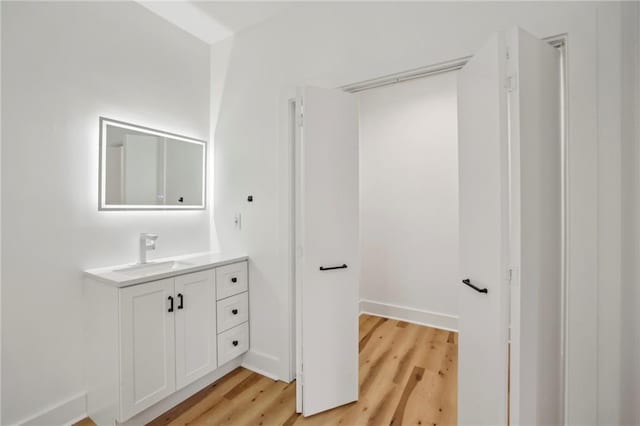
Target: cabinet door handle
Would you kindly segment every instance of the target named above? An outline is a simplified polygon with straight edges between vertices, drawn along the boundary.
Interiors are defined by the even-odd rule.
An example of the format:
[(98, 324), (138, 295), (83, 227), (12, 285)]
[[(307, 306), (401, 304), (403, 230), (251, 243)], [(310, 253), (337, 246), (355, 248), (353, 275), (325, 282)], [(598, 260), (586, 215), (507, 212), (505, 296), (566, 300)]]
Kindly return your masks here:
[(232, 277), (231, 280), (232, 283), (236, 283), (237, 281), (237, 277)]
[(237, 315), (238, 313), (238, 309), (232, 309), (232, 313), (233, 315)]
[(233, 346), (238, 346), (239, 343), (238, 340), (235, 340), (232, 342)]
[(174, 312), (174, 300), (173, 296), (169, 296), (168, 299), (170, 304), (169, 307), (168, 311), (169, 313)]
[(178, 310), (183, 309), (183, 295), (180, 293), (177, 295), (179, 300), (179, 304), (177, 308)]

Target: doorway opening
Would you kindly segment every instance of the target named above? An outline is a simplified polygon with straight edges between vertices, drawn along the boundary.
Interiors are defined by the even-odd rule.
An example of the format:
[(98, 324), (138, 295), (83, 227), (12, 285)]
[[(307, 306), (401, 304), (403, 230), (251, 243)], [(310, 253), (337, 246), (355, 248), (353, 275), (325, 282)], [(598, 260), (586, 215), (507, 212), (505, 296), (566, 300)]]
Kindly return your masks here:
[[(566, 216), (565, 212), (566, 186), (566, 139), (564, 122), (566, 115), (566, 105), (564, 101), (566, 84), (564, 72), (565, 38), (561, 36), (545, 40), (560, 50), (561, 56), (560, 82), (561, 88), (559, 95), (561, 99), (561, 112), (562, 134), (560, 152), (561, 157), (560, 162), (561, 171), (562, 215), (561, 225), (562, 257), (561, 265), (562, 269), (561, 292), (561, 317), (562, 321), (561, 328), (562, 339), (561, 348), (566, 340), (565, 313), (566, 300), (565, 283), (565, 244)], [(408, 80), (415, 80), (422, 77), (445, 74), (458, 70), (467, 62), (469, 58), (463, 58), (458, 60), (452, 61), (448, 64), (440, 64), (420, 70), (413, 70), (403, 74), (405, 76), (395, 75), (342, 87), (346, 91), (355, 93)], [(420, 323), (427, 323), (422, 312), (418, 309), (400, 311), (404, 315), (394, 315), (402, 306), (397, 303), (379, 303), (373, 307), (382, 310), (373, 313), (389, 318), (398, 318), (402, 321), (408, 319)], [(373, 310), (372, 305), (364, 301), (359, 308), (361, 313)], [(293, 106), (290, 110), (290, 119), (294, 124), (297, 119), (295, 111), (295, 102), (291, 101)], [(564, 351), (562, 349), (559, 362), (564, 367)], [(292, 163), (291, 167), (295, 169), (295, 155), (291, 155)], [(295, 345), (291, 345), (292, 356), (295, 356)], [(295, 191), (292, 187), (292, 199), (297, 200), (294, 195)], [(295, 253), (292, 257), (292, 264), (295, 264)], [(564, 377), (564, 368), (561, 369), (561, 377)], [(415, 317), (406, 317), (407, 312)], [(292, 295), (294, 290), (294, 283), (292, 283)], [(290, 365), (295, 366), (295, 360)], [(293, 145), (291, 151), (295, 153)], [(448, 327), (441, 325), (442, 329)], [(511, 404), (506, 405), (511, 409)], [(294, 309), (298, 309), (297, 303)], [(452, 325), (451, 330), (456, 328)]]
[[(374, 419), (381, 422), (413, 419), (425, 423), (456, 423), (457, 368), (456, 297), (458, 270), (458, 181), (456, 87), (456, 72), (451, 72), (359, 93), (359, 178), (360, 278), (359, 377), (360, 397), (358, 403), (318, 415), (324, 417), (338, 416), (361, 422)], [(296, 178), (300, 179), (300, 155), (295, 144), (292, 164)], [(290, 122), (296, 123), (295, 101), (290, 101)], [(432, 412), (423, 410), (425, 398), (431, 400)], [(298, 205), (300, 194), (293, 187), (292, 195)], [(371, 407), (360, 413), (362, 403)], [(357, 411), (361, 417), (352, 418)]]

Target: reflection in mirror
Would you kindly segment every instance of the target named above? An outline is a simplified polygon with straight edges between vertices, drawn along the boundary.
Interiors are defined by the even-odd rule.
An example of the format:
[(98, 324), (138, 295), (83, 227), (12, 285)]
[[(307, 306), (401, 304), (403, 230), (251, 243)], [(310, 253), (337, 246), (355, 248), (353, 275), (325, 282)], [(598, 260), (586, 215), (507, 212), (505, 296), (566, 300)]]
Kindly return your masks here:
[(100, 209), (205, 209), (205, 185), (206, 143), (199, 140), (100, 117)]

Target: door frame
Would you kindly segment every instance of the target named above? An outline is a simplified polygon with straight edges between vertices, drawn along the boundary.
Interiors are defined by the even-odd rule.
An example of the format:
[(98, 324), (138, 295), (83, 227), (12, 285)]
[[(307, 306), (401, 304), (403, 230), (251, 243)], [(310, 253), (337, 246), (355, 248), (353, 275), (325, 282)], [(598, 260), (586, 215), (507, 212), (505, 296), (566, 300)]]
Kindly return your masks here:
[[(568, 324), (568, 280), (567, 256), (570, 247), (567, 232), (569, 228), (568, 195), (569, 136), (567, 123), (568, 117), (568, 75), (567, 70), (568, 34), (565, 33), (542, 38), (560, 52), (560, 107), (561, 145), (560, 149), (561, 207), (561, 296), (560, 306), (561, 330), (560, 354), (562, 399), (560, 404), (561, 418), (566, 421), (566, 406), (568, 391), (568, 383), (567, 376), (569, 359), (567, 355), (567, 346), (569, 333)], [(295, 319), (298, 306), (296, 302), (296, 254), (295, 250), (296, 226), (295, 208), (296, 204), (295, 188), (296, 168), (295, 144), (297, 140), (296, 125), (295, 98), (287, 95), (286, 124), (287, 161), (284, 163), (288, 180), (287, 195), (288, 207), (286, 211), (286, 242), (288, 255), (286, 261), (288, 296), (288, 315), (290, 327), (288, 353), (289, 357), (288, 380), (293, 381), (296, 377), (297, 354), (296, 345), (297, 340)], [(356, 93), (372, 89), (461, 69), (473, 56), (471, 55), (421, 67), (336, 87), (348, 93)], [(512, 312), (511, 315), (519, 315), (519, 312)], [(512, 329), (512, 334), (520, 331)]]

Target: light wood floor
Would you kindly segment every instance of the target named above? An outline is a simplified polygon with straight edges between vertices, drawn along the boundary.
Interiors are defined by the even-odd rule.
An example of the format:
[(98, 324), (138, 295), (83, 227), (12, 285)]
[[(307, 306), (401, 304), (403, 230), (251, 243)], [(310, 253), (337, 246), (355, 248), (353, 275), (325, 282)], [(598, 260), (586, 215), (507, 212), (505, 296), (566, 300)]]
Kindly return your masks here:
[[(361, 315), (360, 320), (360, 397), (359, 401), (307, 418), (295, 413), (295, 382), (289, 384), (269, 379), (241, 367), (153, 421), (150, 425), (265, 425), (425, 425), (429, 426), (452, 425), (457, 424), (457, 333), (425, 327), (394, 320), (366, 315)], [(92, 425), (90, 421), (81, 426)]]

